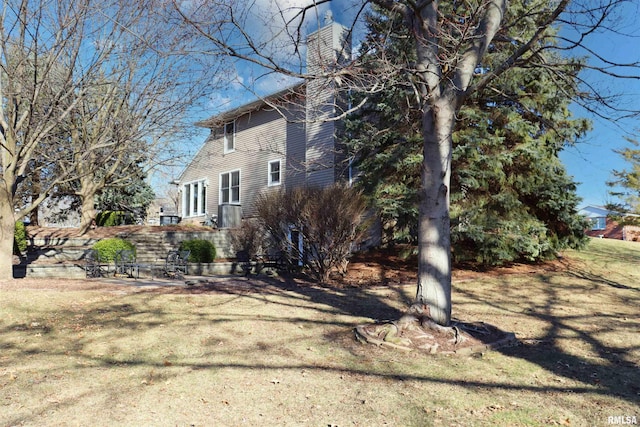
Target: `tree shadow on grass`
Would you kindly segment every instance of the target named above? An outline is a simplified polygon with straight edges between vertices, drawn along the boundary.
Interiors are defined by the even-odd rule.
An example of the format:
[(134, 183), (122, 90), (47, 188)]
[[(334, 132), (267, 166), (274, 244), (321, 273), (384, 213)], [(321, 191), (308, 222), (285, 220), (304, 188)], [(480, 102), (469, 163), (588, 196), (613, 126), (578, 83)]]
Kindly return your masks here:
[[(184, 288), (172, 288), (169, 292), (185, 292), (195, 294), (213, 292), (222, 292), (232, 295), (241, 295), (246, 298), (262, 299), (268, 296), (287, 296), (274, 302), (284, 307), (297, 308), (301, 304), (313, 303), (313, 310), (330, 315), (344, 315), (356, 318), (356, 322), (377, 322), (400, 318), (412, 301), (403, 286), (369, 288), (365, 287), (352, 287), (342, 288), (318, 286), (289, 277), (250, 276), (217, 280)], [(514, 346), (509, 346), (499, 349), (500, 353), (530, 361), (558, 375), (579, 380), (589, 387), (599, 384), (601, 389), (607, 394), (627, 381), (621, 380), (633, 366), (621, 365), (624, 369), (614, 376), (606, 376), (607, 367), (577, 357), (552, 344), (555, 338), (566, 330), (562, 319), (552, 314), (553, 302), (558, 297), (553, 295), (553, 287), (549, 285), (549, 305), (542, 313), (536, 308), (527, 315), (539, 320), (543, 320), (552, 326), (547, 335), (536, 339), (527, 339)], [(351, 324), (329, 320), (337, 326), (344, 328), (330, 333), (325, 337), (346, 348), (351, 348), (356, 345)], [(600, 349), (600, 357), (607, 357), (612, 364), (616, 360), (615, 349), (603, 347), (587, 333), (580, 337)], [(498, 309), (504, 309), (491, 300), (475, 295), (471, 292), (466, 295), (484, 305), (493, 305)], [(487, 345), (492, 344), (495, 336), (487, 336)], [(483, 336), (479, 335), (477, 340), (482, 341)], [(487, 349), (483, 349), (475, 351), (479, 353)], [(353, 344), (345, 343), (349, 339)], [(504, 283), (505, 290), (509, 284)], [(459, 353), (467, 355), (471, 352)], [(571, 374), (575, 371), (579, 375)]]
[[(549, 276), (539, 275), (536, 280), (542, 284), (540, 289), (544, 302), (519, 301), (516, 294), (510, 295), (509, 284), (505, 278), (502, 287), (506, 296), (517, 301), (514, 310), (512, 302), (503, 305), (490, 295), (483, 295), (471, 289), (455, 289), (467, 298), (479, 304), (544, 323), (547, 330), (540, 336), (518, 336), (518, 344), (497, 349), (504, 355), (529, 361), (562, 378), (576, 380), (586, 387), (575, 392), (591, 392), (618, 396), (632, 402), (637, 402), (640, 395), (640, 371), (637, 361), (633, 361), (633, 352), (640, 350), (640, 343), (629, 342), (625, 345), (615, 346), (598, 337), (599, 329), (591, 329), (590, 325), (597, 324), (608, 330), (616, 327), (615, 323), (625, 316), (609, 306), (598, 312), (588, 312), (589, 307), (578, 313), (563, 313), (563, 307), (572, 303), (566, 298), (574, 293), (578, 294), (601, 292), (612, 292), (611, 303), (640, 305), (637, 296), (638, 288), (594, 275), (585, 271), (569, 270), (568, 275), (584, 280), (573, 285), (556, 286)], [(313, 302), (314, 310), (334, 315), (339, 314), (378, 321), (398, 319), (413, 302), (403, 286), (378, 287), (374, 289), (366, 287), (326, 287), (314, 285), (291, 277), (271, 277), (258, 275), (245, 278), (229, 278), (172, 291), (193, 293), (210, 292), (223, 292), (253, 298), (262, 298), (267, 295), (282, 295), (286, 294), (287, 298), (276, 302), (285, 306), (298, 307), (297, 301)], [(588, 347), (582, 355), (579, 348), (567, 348), (569, 344), (560, 342), (568, 335), (574, 335), (577, 341)], [(348, 333), (349, 339), (354, 339), (350, 329)], [(628, 322), (627, 328), (632, 328), (632, 322)], [(401, 304), (391, 304), (392, 300)]]
[[(316, 310), (334, 314), (339, 314), (375, 320), (385, 320), (398, 318), (404, 312), (398, 307), (403, 305), (407, 306), (411, 304), (411, 299), (403, 291), (403, 287), (391, 286), (363, 287), (320, 286), (293, 276), (284, 276), (272, 277), (265, 275), (255, 275), (247, 277), (232, 277), (214, 278), (187, 287), (162, 289), (162, 292), (196, 294), (213, 292), (242, 295), (252, 298), (262, 298), (267, 295), (285, 295), (290, 298), (290, 302), (279, 301), (278, 304), (296, 306), (296, 300), (315, 303)], [(401, 304), (391, 304), (392, 301), (399, 301)]]
[[(497, 349), (502, 354), (531, 362), (556, 375), (561, 382), (563, 378), (580, 382), (594, 393), (616, 396), (636, 404), (640, 401), (640, 368), (636, 356), (640, 350), (640, 343), (637, 332), (638, 328), (637, 315), (629, 314), (627, 308), (638, 306), (637, 292), (638, 288), (600, 277), (587, 272), (568, 271), (567, 276), (582, 279), (571, 284), (564, 282), (556, 283), (551, 276), (539, 275), (532, 281), (540, 284), (538, 302), (523, 300), (516, 304), (503, 304), (470, 288), (456, 290), (472, 301), (485, 305), (514, 317), (524, 316), (537, 323), (543, 322), (544, 330), (541, 334), (525, 335), (518, 334), (518, 345)], [(591, 293), (611, 293), (608, 306), (601, 303), (585, 304), (572, 302), (572, 295), (587, 295)], [(512, 284), (503, 281), (504, 294), (509, 295)], [(512, 297), (517, 299), (516, 290)]]
[[(633, 353), (638, 354), (638, 344), (633, 342), (618, 344), (600, 336), (601, 330), (590, 328), (592, 323), (606, 329), (625, 328), (625, 336), (634, 336), (626, 330), (639, 326), (632, 320), (619, 323), (624, 311), (609, 307), (596, 312), (585, 306), (577, 311), (563, 312), (563, 308), (571, 303), (567, 296), (574, 294), (613, 292), (612, 301), (622, 304), (636, 300), (637, 288), (608, 280), (594, 282), (586, 278), (569, 285), (558, 285), (552, 276), (540, 276), (535, 279), (541, 297), (535, 301), (525, 300), (507, 279), (502, 282), (503, 295), (482, 292), (482, 285), (457, 286), (454, 292), (462, 295), (472, 304), (489, 307), (519, 318), (544, 323), (543, 332), (520, 336), (520, 345), (498, 350), (501, 354), (533, 363), (561, 379), (572, 380), (570, 385), (546, 382), (538, 384), (515, 383), (509, 380), (469, 380), (460, 375), (451, 377), (441, 375), (436, 371), (413, 372), (394, 368), (372, 370), (367, 364), (344, 364), (318, 361), (314, 363), (295, 358), (278, 362), (259, 360), (248, 360), (238, 356), (238, 350), (228, 353), (226, 360), (201, 357), (196, 360), (171, 360), (169, 364), (160, 358), (148, 358), (131, 355), (111, 357), (88, 353), (83, 350), (93, 344), (89, 335), (80, 339), (69, 333), (69, 343), (49, 355), (67, 357), (68, 353), (92, 366), (107, 367), (145, 367), (169, 375), (180, 375), (181, 371), (171, 371), (180, 368), (198, 370), (230, 368), (251, 371), (326, 372), (380, 379), (451, 385), (480, 390), (510, 390), (537, 393), (566, 393), (618, 397), (633, 404), (638, 404), (640, 375)], [(187, 322), (191, 325), (224, 326), (226, 331), (238, 327), (235, 322), (255, 318), (255, 313), (237, 314), (224, 311), (224, 306), (247, 298), (262, 302), (266, 300), (281, 307), (283, 315), (261, 316), (259, 321), (292, 323), (305, 322), (330, 327), (323, 329), (327, 340), (345, 348), (359, 359), (366, 357), (385, 359), (391, 350), (371, 349), (354, 341), (352, 326), (360, 321), (397, 319), (413, 300), (405, 287), (399, 286), (370, 288), (365, 287), (329, 288), (317, 286), (291, 278), (275, 278), (263, 276), (221, 278), (188, 286), (143, 287), (119, 294), (114, 292), (108, 303), (97, 302), (79, 310), (84, 325), (99, 325), (113, 332), (100, 340), (116, 341), (142, 330), (159, 329), (173, 321), (174, 312), (162, 305), (164, 298), (154, 305), (147, 302), (165, 294), (194, 295), (214, 293), (231, 296), (216, 302), (216, 310), (193, 310), (183, 314), (178, 323)], [(277, 354), (295, 341), (293, 336), (275, 336), (243, 346), (243, 354), (258, 353)], [(31, 335), (38, 333), (44, 338), (61, 327), (47, 323), (47, 315), (44, 320), (11, 326), (0, 334), (22, 328)], [(36, 347), (5, 343), (0, 348), (6, 354), (14, 354), (16, 360), (41, 353)], [(212, 342), (198, 344), (203, 350), (215, 354), (225, 351), (225, 347)], [(76, 312), (63, 313), (59, 310), (54, 314), (71, 322), (64, 327), (73, 331)], [(587, 346), (586, 350), (567, 346), (567, 334)], [(304, 313), (292, 313), (301, 306), (324, 315), (306, 318)], [(143, 304), (130, 300), (131, 292), (142, 292), (148, 300)], [(465, 310), (463, 301), (456, 310)], [(17, 418), (12, 421), (17, 423), (24, 418)], [(500, 298), (506, 298), (506, 303), (501, 303)], [(119, 392), (115, 384), (113, 393)]]

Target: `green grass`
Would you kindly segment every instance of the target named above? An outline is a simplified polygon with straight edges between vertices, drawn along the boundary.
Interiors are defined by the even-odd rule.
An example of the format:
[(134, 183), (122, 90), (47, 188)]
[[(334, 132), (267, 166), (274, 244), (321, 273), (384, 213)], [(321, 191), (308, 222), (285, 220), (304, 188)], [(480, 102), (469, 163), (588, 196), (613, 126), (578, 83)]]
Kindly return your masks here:
[(484, 321), (516, 333), (523, 345), (469, 357), (429, 356), (361, 345), (353, 339), (352, 328), (359, 323), (398, 316), (415, 291), (414, 286), (336, 290), (279, 285), (270, 279), (240, 278), (218, 291), (117, 286), (102, 281), (52, 282), (22, 279), (0, 285), (0, 425), (70, 425), (239, 426), (243, 425), (374, 426), (537, 426), (542, 425), (605, 426), (610, 415), (640, 416), (640, 335), (640, 244), (595, 239), (584, 252), (568, 252), (557, 269), (515, 274), (489, 274), (454, 284), (454, 317), (467, 321)]

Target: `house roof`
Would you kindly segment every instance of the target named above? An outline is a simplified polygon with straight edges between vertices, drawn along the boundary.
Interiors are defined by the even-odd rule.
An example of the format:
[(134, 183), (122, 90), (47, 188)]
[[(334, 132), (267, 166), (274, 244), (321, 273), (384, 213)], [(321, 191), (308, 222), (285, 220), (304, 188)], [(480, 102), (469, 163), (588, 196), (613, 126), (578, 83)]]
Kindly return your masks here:
[(238, 107), (228, 110), (201, 121), (195, 123), (196, 126), (212, 129), (243, 115), (261, 109), (266, 106), (272, 106), (279, 103), (283, 104), (292, 97), (300, 96), (304, 93), (300, 90), (306, 85), (302, 82), (289, 87)]
[(600, 206), (590, 205), (581, 208), (579, 211), (580, 214), (588, 218), (592, 218), (605, 217), (612, 215), (626, 217), (639, 217), (640, 215), (629, 213), (624, 213), (607, 209), (606, 207)]
[(589, 206), (582, 207), (579, 211), (580, 214), (588, 218), (607, 217), (605, 216), (615, 213), (601, 206), (587, 205)]

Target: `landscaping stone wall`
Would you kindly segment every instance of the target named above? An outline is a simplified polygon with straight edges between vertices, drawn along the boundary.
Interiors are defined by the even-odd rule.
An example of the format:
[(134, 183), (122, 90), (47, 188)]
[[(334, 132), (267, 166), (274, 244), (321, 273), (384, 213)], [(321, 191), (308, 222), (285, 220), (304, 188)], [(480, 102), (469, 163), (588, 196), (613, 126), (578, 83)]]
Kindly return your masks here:
[[(194, 230), (165, 230), (161, 227), (156, 226), (140, 231), (129, 232), (124, 231), (114, 235), (132, 242), (136, 246), (138, 263), (161, 266), (169, 250), (177, 249), (182, 241), (194, 239), (201, 239), (211, 241), (216, 248), (216, 262), (209, 264), (191, 264), (189, 273), (200, 275), (228, 274), (233, 272), (234, 264), (226, 261), (234, 258), (235, 254), (231, 247), (230, 229)], [(84, 255), (100, 238), (71, 238), (43, 236), (29, 239), (29, 248), (27, 254), (18, 265), (14, 265), (14, 277), (34, 277), (79, 278), (84, 277)]]
[[(230, 229), (217, 229), (210, 231), (170, 231), (162, 233), (163, 237), (163, 242), (174, 247), (178, 247), (180, 243), (186, 240), (199, 239), (207, 240), (212, 242), (216, 248), (217, 258), (234, 258), (235, 254), (231, 248), (230, 239)], [(133, 234), (126, 238), (134, 243), (142, 237), (136, 234)]]

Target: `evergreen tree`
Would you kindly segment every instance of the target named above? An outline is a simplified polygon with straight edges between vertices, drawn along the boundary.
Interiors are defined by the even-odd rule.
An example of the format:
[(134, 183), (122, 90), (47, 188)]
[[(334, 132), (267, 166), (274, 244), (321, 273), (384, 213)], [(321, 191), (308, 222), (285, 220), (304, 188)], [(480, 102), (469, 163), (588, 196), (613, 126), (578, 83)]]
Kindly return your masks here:
[[(146, 174), (142, 166), (134, 158), (121, 174), (109, 172), (108, 182), (101, 183), (92, 200), (92, 218), (95, 219), (96, 212), (117, 211), (124, 212), (131, 221), (138, 223), (143, 222), (146, 217), (147, 209), (156, 197), (152, 187), (146, 182)], [(53, 205), (65, 203), (69, 205), (69, 209), (61, 211), (56, 211), (48, 219), (54, 221), (65, 221), (71, 211), (80, 213), (84, 205), (80, 190), (81, 184), (79, 180), (74, 180), (57, 187), (50, 195), (50, 200)], [(96, 171), (92, 176), (93, 181), (100, 183), (104, 175), (103, 171), (111, 167), (108, 163)]]
[(609, 206), (614, 210), (620, 212), (631, 212), (635, 214), (640, 213), (640, 142), (634, 139), (627, 139), (632, 146), (619, 150), (613, 150), (618, 154), (628, 163), (630, 164), (630, 168), (619, 170), (613, 170), (612, 173), (614, 179), (606, 184), (613, 188), (620, 187), (623, 190), (611, 190), (610, 194), (615, 197), (619, 198), (621, 202)]
[(106, 186), (99, 195), (98, 193), (96, 208), (100, 211), (121, 211), (130, 215), (134, 222), (141, 223), (146, 219), (147, 214), (147, 210), (155, 198), (155, 194), (151, 186), (145, 181), (145, 177), (141, 175), (130, 175), (123, 180), (118, 186)]
[[(452, 252), (457, 261), (493, 265), (522, 260), (532, 261), (547, 258), (566, 247), (578, 247), (584, 243), (584, 223), (577, 213), (576, 187), (557, 157), (564, 144), (572, 144), (590, 128), (587, 121), (572, 118), (568, 108), (575, 83), (569, 79), (553, 81), (554, 76), (539, 68), (520, 68), (504, 75), (493, 84), (468, 98), (458, 114), (453, 137), (451, 213)], [(409, 85), (394, 82), (411, 80), (412, 70), (406, 70), (404, 78), (388, 82), (390, 87), (370, 98), (365, 107), (347, 123), (346, 142), (355, 155), (360, 172), (360, 183), (380, 211), (391, 240), (416, 242), (418, 215), (417, 202), (422, 154), (419, 102)], [(368, 17), (368, 36), (361, 49), (374, 53), (370, 60), (373, 69), (383, 56), (386, 63), (393, 57), (398, 68), (415, 62), (411, 56), (415, 49), (404, 25), (379, 12)], [(475, 72), (481, 74), (503, 60), (509, 53), (494, 47)], [(567, 64), (566, 74), (574, 76), (580, 67)], [(523, 20), (521, 31), (532, 31)]]

